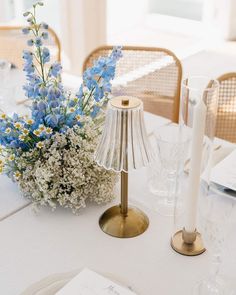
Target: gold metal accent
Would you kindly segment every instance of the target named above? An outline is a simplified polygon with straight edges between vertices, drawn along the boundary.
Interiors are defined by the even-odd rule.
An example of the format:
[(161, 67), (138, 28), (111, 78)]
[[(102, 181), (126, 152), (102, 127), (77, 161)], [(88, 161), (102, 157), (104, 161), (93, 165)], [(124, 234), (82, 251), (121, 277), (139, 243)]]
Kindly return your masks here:
[(141, 103), (141, 100), (135, 97), (127, 96), (118, 96), (110, 100), (111, 105), (114, 107), (121, 109), (130, 109), (138, 107)]
[(191, 233), (185, 231), (187, 230), (183, 229), (175, 233), (171, 240), (171, 245), (174, 250), (178, 253), (187, 256), (196, 256), (202, 254), (206, 250), (203, 244), (202, 237), (201, 239), (201, 234), (195, 230), (195, 232)]
[(127, 216), (128, 210), (128, 173), (127, 173), (123, 171), (121, 173), (121, 213), (125, 216)]
[(137, 208), (133, 207), (128, 207), (128, 173), (121, 171), (121, 202), (120, 206), (114, 206), (105, 211), (99, 220), (99, 224), (102, 230), (106, 233), (114, 237), (123, 238), (129, 238), (137, 236), (145, 232), (149, 224), (149, 220), (145, 213)]
[(126, 106), (129, 105), (129, 99), (123, 99), (122, 101), (122, 105)]
[(121, 213), (121, 206), (114, 206), (106, 210), (102, 215), (99, 220), (99, 224), (101, 228), (105, 233), (114, 237), (121, 238), (130, 238), (135, 237), (145, 232), (148, 227), (149, 223), (148, 217), (142, 211), (137, 208), (133, 207), (129, 207), (126, 214)]

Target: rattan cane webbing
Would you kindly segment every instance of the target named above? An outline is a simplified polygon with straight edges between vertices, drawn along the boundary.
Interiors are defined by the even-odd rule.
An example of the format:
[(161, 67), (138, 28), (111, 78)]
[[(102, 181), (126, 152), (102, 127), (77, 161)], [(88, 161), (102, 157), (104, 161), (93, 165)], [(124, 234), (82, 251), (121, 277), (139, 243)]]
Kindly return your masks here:
[(218, 78), (219, 84), (220, 82), (219, 97), (218, 108), (216, 128), (216, 136), (223, 139), (228, 140), (226, 141), (236, 142), (236, 73), (229, 73), (225, 74)]
[[(27, 48), (27, 40), (30, 38), (29, 35), (25, 35), (21, 32), (23, 27), (17, 26), (0, 26), (0, 59), (5, 59), (14, 64), (16, 67), (21, 68), (23, 67), (22, 51)], [(49, 36), (48, 40), (44, 40), (44, 44), (50, 49), (51, 55), (51, 61), (60, 61), (61, 55), (61, 47), (60, 42), (55, 32), (50, 28), (48, 29)]]
[[(116, 78), (124, 77), (126, 74), (139, 71), (150, 65), (158, 63), (162, 64), (161, 68), (154, 68), (149, 72), (145, 73), (139, 77), (127, 82), (126, 86), (118, 87), (113, 87), (113, 95), (127, 95), (136, 96), (143, 100), (145, 110), (170, 119), (175, 122), (178, 122), (180, 91), (180, 86), (182, 75), (182, 67), (180, 62), (176, 56), (170, 51), (166, 49), (158, 48), (141, 47), (123, 46), (123, 57), (119, 60), (116, 71)], [(86, 59), (83, 66), (83, 70), (84, 70), (91, 66), (98, 57), (102, 55), (107, 55), (112, 51), (112, 46), (105, 46), (96, 49)], [(165, 63), (166, 58), (172, 61)]]

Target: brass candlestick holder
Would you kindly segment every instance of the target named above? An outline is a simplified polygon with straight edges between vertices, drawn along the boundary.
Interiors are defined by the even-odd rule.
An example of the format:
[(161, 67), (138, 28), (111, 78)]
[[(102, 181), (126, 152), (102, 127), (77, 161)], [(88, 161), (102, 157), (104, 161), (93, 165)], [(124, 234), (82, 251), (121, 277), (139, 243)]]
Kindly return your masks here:
[(99, 225), (104, 232), (112, 236), (122, 238), (129, 238), (137, 236), (141, 234), (148, 228), (149, 222), (148, 217), (138, 208), (128, 206), (128, 172), (133, 169), (137, 169), (144, 166), (148, 165), (151, 159), (151, 155), (143, 119), (143, 104), (138, 98), (121, 96), (113, 99), (109, 101), (108, 106), (105, 124), (102, 136), (95, 155), (95, 159), (98, 164), (109, 170), (110, 169), (121, 173), (121, 201), (120, 205), (114, 206), (105, 211), (99, 219)]
[(184, 227), (183, 230), (176, 232), (173, 236), (171, 240), (171, 245), (174, 250), (180, 254), (187, 256), (194, 256), (202, 254), (206, 250), (203, 244), (202, 237), (201, 239), (201, 234), (197, 232), (197, 229), (193, 232), (187, 232)]

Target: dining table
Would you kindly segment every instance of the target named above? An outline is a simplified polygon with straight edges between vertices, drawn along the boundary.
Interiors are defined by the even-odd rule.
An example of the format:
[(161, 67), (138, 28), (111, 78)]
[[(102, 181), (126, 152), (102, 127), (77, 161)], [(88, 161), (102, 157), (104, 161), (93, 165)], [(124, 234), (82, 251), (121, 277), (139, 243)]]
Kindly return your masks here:
[[(210, 252), (208, 251), (199, 256), (189, 257), (178, 254), (170, 247), (170, 241), (174, 225), (173, 217), (163, 216), (157, 212), (156, 207), (157, 197), (150, 192), (148, 186), (148, 166), (131, 172), (129, 178), (129, 197), (130, 203), (140, 208), (148, 215), (150, 223), (147, 231), (138, 237), (126, 239), (114, 238), (104, 233), (100, 228), (98, 222), (100, 216), (110, 206), (119, 202), (119, 186), (115, 191), (115, 198), (111, 203), (102, 205), (89, 204), (75, 216), (69, 209), (58, 208), (54, 211), (46, 207), (41, 208), (39, 212), (35, 211), (31, 201), (23, 197), (17, 185), (4, 175), (0, 176), (0, 291), (1, 295), (10, 295), (29, 294), (23, 292), (36, 283), (51, 277), (56, 274), (77, 273), (84, 268), (89, 268), (132, 288), (137, 295), (191, 295), (195, 284), (208, 276), (210, 263)], [(231, 285), (233, 290), (236, 290), (236, 250), (235, 222), (229, 225), (230, 229), (225, 242), (225, 249), (220, 274)], [(172, 123), (167, 119), (144, 111), (144, 117), (147, 133), (152, 133), (157, 127)], [(234, 150), (236, 145), (219, 139), (217, 144), (228, 150)], [(21, 106), (23, 112), (25, 106)], [(47, 294), (42, 292), (37, 294)]]
[[(131, 287), (138, 295), (154, 295), (161, 294), (165, 295), (182, 294), (191, 295), (195, 284), (208, 275), (210, 256), (208, 251), (201, 255), (194, 257), (181, 256), (170, 247), (170, 240), (173, 229), (173, 218), (160, 215), (155, 209), (156, 197), (149, 192), (147, 181), (147, 167), (130, 173), (130, 183), (129, 188), (130, 202), (145, 211), (151, 221), (148, 230), (143, 234), (137, 237), (128, 239), (120, 239), (109, 236), (102, 232), (98, 224), (99, 218), (106, 208), (120, 201), (118, 189), (113, 204), (100, 205), (88, 204), (86, 208), (80, 211), (78, 215), (72, 214), (70, 210), (58, 208), (53, 212), (48, 208), (43, 208), (38, 212), (34, 212), (32, 204), (21, 195), (17, 185), (5, 176), (0, 176), (0, 219), (0, 234), (1, 238), (0, 249), (0, 294), (9, 295), (19, 295), (32, 284), (54, 274), (66, 273), (72, 271), (77, 272), (86, 267), (113, 278), (121, 283)], [(229, 255), (225, 255), (223, 264), (221, 268), (221, 275), (227, 278), (230, 284), (234, 284), (236, 290), (235, 274), (236, 258), (236, 235), (230, 234), (226, 242), (225, 246)], [(169, 120), (149, 113), (145, 113), (146, 132), (150, 132), (159, 126), (168, 124)]]

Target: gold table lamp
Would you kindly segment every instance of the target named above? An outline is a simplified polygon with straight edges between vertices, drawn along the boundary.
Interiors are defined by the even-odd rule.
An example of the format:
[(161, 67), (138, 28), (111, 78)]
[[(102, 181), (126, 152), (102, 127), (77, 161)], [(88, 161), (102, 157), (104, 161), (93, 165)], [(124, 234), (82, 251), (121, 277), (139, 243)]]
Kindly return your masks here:
[(109, 100), (105, 124), (101, 138), (95, 154), (95, 161), (101, 166), (108, 170), (110, 169), (117, 172), (121, 172), (121, 201), (120, 205), (114, 206), (105, 211), (99, 220), (99, 225), (104, 232), (112, 236), (122, 238), (129, 238), (137, 236), (141, 234), (148, 228), (149, 223), (148, 216), (139, 209), (135, 207), (128, 207), (128, 171), (140, 168), (149, 164), (151, 160), (151, 151), (148, 140), (144, 123), (143, 114), (143, 104), (141, 100), (134, 97), (120, 96)]

